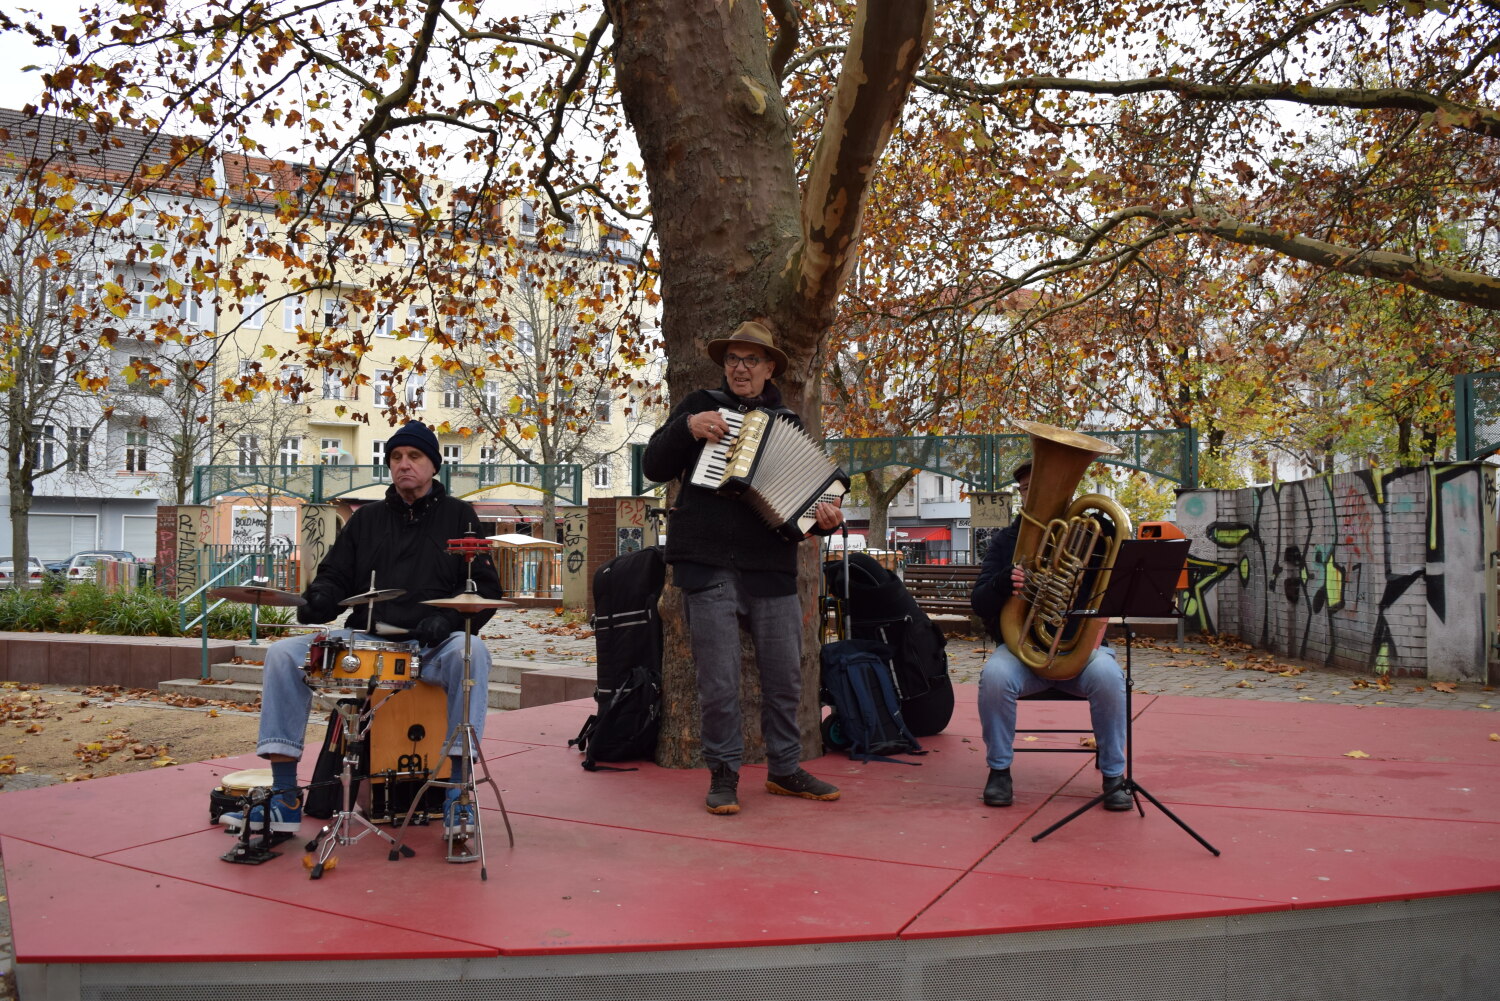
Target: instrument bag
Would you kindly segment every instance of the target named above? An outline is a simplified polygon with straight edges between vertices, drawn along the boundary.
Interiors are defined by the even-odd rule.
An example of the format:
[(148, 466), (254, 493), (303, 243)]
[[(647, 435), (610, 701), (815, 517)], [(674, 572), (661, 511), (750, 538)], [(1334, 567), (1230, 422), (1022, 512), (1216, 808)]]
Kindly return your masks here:
[(910, 731), (919, 738), (941, 732), (950, 722), (954, 709), (954, 692), (948, 670), (945, 635), (910, 595), (901, 579), (866, 553), (846, 553), (843, 561), (825, 561), (824, 570), (828, 594), (842, 595), (848, 621), (847, 638), (871, 640), (886, 644), (893, 652), (893, 666), (901, 702), (902, 715)]
[(594, 616), (593, 623), (596, 652), (596, 709), (569, 745), (578, 747), (585, 755), (581, 766), (587, 770), (631, 770), (602, 767), (597, 763), (653, 759), (660, 727), (663, 643), (662, 627), (657, 605), (665, 583), (665, 563), (660, 545), (615, 556), (596, 572), (593, 579)]
[[(914, 765), (918, 762), (898, 762), (891, 754), (926, 754), (903, 718), (900, 690), (892, 670), (893, 649), (884, 643), (870, 639), (846, 638), (823, 644), (820, 653), (820, 700), (833, 710), (821, 725), (826, 747), (846, 750), (851, 759), (862, 761), (887, 761)], [(850, 602), (850, 560), (845, 527), (841, 583), (840, 636), (851, 636)]]

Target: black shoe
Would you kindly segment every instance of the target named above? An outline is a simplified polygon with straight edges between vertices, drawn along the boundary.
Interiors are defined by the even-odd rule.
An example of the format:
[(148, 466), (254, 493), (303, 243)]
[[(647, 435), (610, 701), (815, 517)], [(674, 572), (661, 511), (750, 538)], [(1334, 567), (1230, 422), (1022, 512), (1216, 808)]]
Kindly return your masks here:
[(1132, 793), (1124, 787), (1124, 776), (1106, 776), (1103, 781), (1103, 790), (1104, 796), (1102, 804), (1106, 810), (1115, 811), (1127, 811), (1132, 809), (1134, 805)]
[(714, 814), (733, 814), (739, 812), (740, 808), (737, 797), (738, 772), (726, 764), (712, 766), (710, 787), (706, 800), (707, 811)]
[(983, 801), (986, 806), (995, 807), (1003, 807), (1010, 806), (1013, 801), (1013, 787), (1009, 768), (1002, 769), (991, 769), (983, 793)]
[(839, 799), (841, 794), (836, 787), (799, 768), (788, 776), (767, 775), (766, 790), (773, 794), (791, 796), (821, 801), (833, 801)]

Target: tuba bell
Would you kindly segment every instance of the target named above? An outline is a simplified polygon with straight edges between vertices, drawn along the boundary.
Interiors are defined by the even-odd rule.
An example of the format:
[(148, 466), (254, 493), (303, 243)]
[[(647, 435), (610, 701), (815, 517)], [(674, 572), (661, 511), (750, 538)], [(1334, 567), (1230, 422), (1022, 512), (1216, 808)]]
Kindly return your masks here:
[(1092, 608), (1105, 591), (1121, 540), (1130, 537), (1130, 516), (1112, 499), (1095, 492), (1070, 500), (1087, 467), (1100, 455), (1121, 455), (1121, 449), (1091, 436), (1035, 422), (1015, 420), (1014, 424), (1031, 437), (1032, 465), (1029, 490), (1021, 511), (1014, 560), (1026, 570), (1026, 585), (1007, 600), (1000, 614), (1001, 632), (1008, 649), (1032, 671), (1050, 680), (1069, 680), (1083, 671), (1108, 621), (1102, 618), (1070, 619), (1068, 614), (1079, 606), (1079, 592), (1090, 571), (1095, 574), (1088, 594), (1083, 596), (1083, 607)]

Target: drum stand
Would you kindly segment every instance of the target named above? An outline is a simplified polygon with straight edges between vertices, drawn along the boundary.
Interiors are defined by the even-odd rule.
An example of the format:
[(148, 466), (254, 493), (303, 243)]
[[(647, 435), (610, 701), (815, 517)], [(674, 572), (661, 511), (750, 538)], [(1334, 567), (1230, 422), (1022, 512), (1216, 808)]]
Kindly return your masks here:
[[(450, 754), (452, 748), (458, 746), (460, 759), (468, 764), (462, 779), (437, 779), (435, 768), (433, 773), (419, 789), (401, 822), (402, 840), (394, 842), (388, 859), (394, 861), (403, 856), (410, 857), (414, 852), (404, 845), (404, 836), (413, 815), (429, 788), (460, 789), (457, 804), (468, 807), (473, 818), (474, 834), (478, 849), (477, 854), (468, 849), (466, 836), (450, 837), (446, 859), (450, 862), (480, 862), (481, 880), (487, 880), (483, 828), (477, 801), (477, 788), (480, 783), (487, 784), (494, 793), (507, 831), (510, 845), (514, 847), (514, 835), (500, 790), (494, 780), (482, 755), (476, 731), (469, 721), (469, 711), (474, 685), (471, 662), (472, 612), (464, 613), (465, 629), (463, 658), (464, 672), (462, 684), (464, 714), (442, 744), (442, 753)], [(482, 777), (476, 777), (476, 771), (482, 772)]]
[[(468, 764), (461, 779), (437, 779), (436, 768), (416, 793), (401, 823), (402, 837), (391, 850), (389, 860), (413, 854), (403, 843), (413, 814), (430, 788), (460, 789), (456, 804), (465, 808), (472, 817), (478, 854), (468, 848), (466, 836), (450, 837), (446, 860), (454, 863), (480, 861), (481, 880), (487, 880), (483, 828), (477, 800), (477, 787), (480, 782), (487, 784), (494, 793), (507, 831), (510, 845), (514, 847), (514, 836), (500, 790), (493, 779), (482, 755), (477, 734), (470, 720), (474, 682), (472, 671), (472, 617), (481, 611), (512, 605), (502, 599), (487, 599), (479, 594), (472, 573), (473, 559), (488, 552), (489, 540), (475, 537), (472, 530), (467, 537), (449, 540), (448, 552), (465, 558), (469, 566), (464, 591), (453, 598), (430, 600), (422, 603), (458, 612), (464, 618), (462, 701), (463, 712), (442, 744), (442, 753), (451, 756), (451, 749), (458, 746), (459, 760)], [(444, 820), (446, 827), (447, 805), (445, 801)], [(482, 771), (482, 778), (476, 778), (476, 770)]]
[(321, 879), (337, 846), (354, 844), (370, 834), (375, 834), (392, 846), (391, 857), (396, 858), (398, 853), (411, 856), (415, 851), (399, 844), (395, 839), (353, 808), (353, 776), (359, 757), (358, 750), (367, 736), (375, 709), (369, 707), (371, 690), (359, 708), (350, 700), (340, 700), (335, 707), (341, 718), (345, 743), (345, 750), (340, 781), (342, 787), (341, 808), (307, 845), (307, 851), (317, 853), (312, 865), (310, 879)]

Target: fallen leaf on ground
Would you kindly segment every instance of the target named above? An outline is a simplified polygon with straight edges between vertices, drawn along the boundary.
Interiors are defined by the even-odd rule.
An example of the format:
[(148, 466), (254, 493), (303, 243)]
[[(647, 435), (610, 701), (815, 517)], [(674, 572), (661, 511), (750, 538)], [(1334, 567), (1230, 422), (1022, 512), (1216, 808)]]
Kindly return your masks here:
[(1353, 750), (1349, 752), (1346, 752), (1344, 756), (1348, 757), (1361, 759), (1371, 757), (1367, 753), (1360, 750)]
[(1431, 686), (1434, 690), (1449, 693), (1456, 693), (1458, 684), (1450, 682), (1436, 682)]

